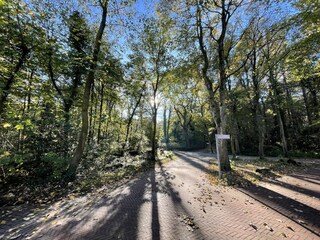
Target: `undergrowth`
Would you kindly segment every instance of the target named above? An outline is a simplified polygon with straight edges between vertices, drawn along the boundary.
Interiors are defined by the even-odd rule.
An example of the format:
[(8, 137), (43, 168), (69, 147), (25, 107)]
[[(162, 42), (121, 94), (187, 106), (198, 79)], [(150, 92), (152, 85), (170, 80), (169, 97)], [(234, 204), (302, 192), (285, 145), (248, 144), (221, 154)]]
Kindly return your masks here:
[[(208, 176), (211, 183), (215, 185), (231, 186), (238, 187), (245, 187), (249, 186), (253, 184), (257, 184), (265, 179), (273, 179), (281, 177), (282, 175), (286, 175), (298, 172), (306, 171), (306, 165), (298, 163), (293, 160), (285, 159), (274, 160), (262, 159), (264, 160), (256, 159), (252, 160), (244, 159), (238, 159), (236, 160), (230, 160), (232, 170), (229, 172), (223, 172), (220, 180), (219, 178), (218, 171), (218, 167), (216, 162), (210, 164), (209, 168), (210, 172)], [(262, 173), (258, 171), (262, 169)]]

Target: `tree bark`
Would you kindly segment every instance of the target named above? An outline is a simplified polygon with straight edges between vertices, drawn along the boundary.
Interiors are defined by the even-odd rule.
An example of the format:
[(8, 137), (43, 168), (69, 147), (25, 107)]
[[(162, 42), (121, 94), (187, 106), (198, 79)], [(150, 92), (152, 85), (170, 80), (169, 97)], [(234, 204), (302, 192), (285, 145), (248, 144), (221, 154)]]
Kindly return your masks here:
[(130, 128), (132, 123), (132, 121), (137, 109), (140, 104), (142, 98), (144, 94), (144, 91), (146, 84), (144, 84), (139, 95), (135, 105), (128, 119), (127, 126), (126, 125), (126, 130), (125, 143), (123, 148), (125, 148), (129, 139), (130, 132)]
[(307, 119), (309, 126), (312, 125), (312, 120), (311, 113), (308, 101), (308, 98), (304, 84), (301, 81), (301, 87), (303, 95), (304, 102), (306, 110), (307, 115)]
[[(220, 36), (217, 40), (218, 46), (219, 70), (219, 95), (220, 125), (218, 129), (220, 134), (226, 134), (227, 119), (226, 112), (226, 85), (227, 79), (226, 72), (225, 55), (224, 44), (227, 27), (228, 22), (227, 11), (225, 5), (225, 1), (222, 1), (221, 19), (221, 23), (222, 27)], [(228, 154), (227, 148), (227, 144), (226, 140), (220, 140), (220, 155), (221, 171), (230, 171), (231, 169)]]
[(167, 145), (167, 117), (166, 113), (167, 115), (167, 109), (165, 104), (163, 112), (163, 128), (164, 140), (164, 144)]
[(1, 88), (0, 97), (0, 116), (4, 113), (5, 107), (6, 102), (8, 97), (10, 93), (11, 87), (18, 72), (19, 72), (27, 58), (28, 55), (30, 51), (28, 47), (24, 44), (21, 44), (20, 51), (21, 49), (21, 54), (13, 70), (9, 76), (8, 78), (4, 78), (4, 81), (3, 81), (5, 84), (3, 88)]
[(167, 125), (166, 134), (167, 138), (166, 141), (167, 139), (166, 144), (166, 148), (168, 149), (170, 142), (170, 134), (169, 136), (170, 131), (168, 130), (170, 130), (170, 126), (171, 120), (172, 108), (170, 104), (169, 111)]
[(151, 160), (154, 161), (156, 160), (157, 154), (157, 142), (156, 138), (157, 124), (157, 110), (156, 95), (153, 96), (154, 101), (153, 106), (153, 116), (152, 118), (153, 122), (152, 137), (151, 141), (152, 141)]
[[(225, 37), (228, 23), (225, 6), (225, 1), (222, 1), (221, 12), (221, 33), (219, 39), (215, 39), (218, 45), (217, 49), (219, 64), (219, 83), (217, 89), (213, 90), (212, 82), (208, 75), (209, 65), (209, 59), (206, 48), (204, 42), (204, 36), (202, 22), (202, 12), (200, 5), (197, 6), (197, 36), (200, 48), (202, 54), (202, 58), (204, 63), (202, 67), (202, 73), (209, 96), (209, 101), (213, 118), (217, 128), (219, 134), (226, 134), (226, 82), (227, 78), (226, 73), (224, 46)], [(221, 140), (219, 146), (220, 153), (221, 171), (230, 171), (231, 168), (228, 156), (226, 140)], [(219, 104), (218, 106), (215, 100), (215, 94), (218, 89), (219, 91)], [(218, 111), (216, 110), (218, 107)]]
[(90, 93), (91, 87), (94, 82), (94, 77), (98, 59), (99, 51), (100, 53), (101, 42), (104, 30), (106, 25), (106, 21), (108, 9), (108, 0), (105, 0), (101, 6), (102, 10), (102, 16), (98, 32), (97, 33), (94, 45), (92, 59), (87, 77), (86, 79), (82, 105), (82, 124), (78, 144), (75, 150), (73, 158), (71, 158), (68, 169), (67, 174), (70, 179), (75, 179), (76, 171), (81, 161), (86, 144), (86, 140), (88, 133), (88, 112), (90, 100)]
[(269, 70), (269, 76), (271, 84), (273, 95), (274, 106), (276, 111), (277, 117), (278, 127), (279, 125), (281, 143), (284, 156), (287, 156), (288, 154), (287, 141), (286, 137), (284, 124), (281, 112), (280, 105), (280, 99), (279, 93), (277, 88), (278, 88), (277, 84), (272, 67)]
[(104, 85), (102, 82), (101, 86), (100, 95), (100, 99), (99, 116), (99, 122), (98, 126), (97, 141), (99, 145), (101, 138), (101, 133), (102, 119), (103, 109), (104, 93)]
[(260, 82), (259, 78), (257, 74), (258, 70), (257, 69), (257, 51), (255, 47), (254, 46), (251, 62), (252, 72), (252, 76), (251, 76), (253, 84), (254, 91), (253, 108), (255, 119), (256, 130), (258, 134), (258, 154), (260, 159), (263, 159), (265, 156), (264, 152), (265, 132), (265, 123), (262, 110), (261, 103)]

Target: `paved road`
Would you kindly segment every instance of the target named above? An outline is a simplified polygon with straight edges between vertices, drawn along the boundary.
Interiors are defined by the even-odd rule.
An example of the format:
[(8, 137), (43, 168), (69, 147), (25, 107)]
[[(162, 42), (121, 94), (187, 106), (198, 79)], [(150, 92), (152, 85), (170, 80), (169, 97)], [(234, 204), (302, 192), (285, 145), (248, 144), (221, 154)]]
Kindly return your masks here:
[(0, 209), (2, 215), (0, 219), (0, 239), (113, 239), (264, 239), (320, 239), (320, 203), (319, 199), (320, 191), (320, 168), (314, 168), (307, 174), (288, 176), (253, 187), (245, 189), (239, 189), (209, 185), (207, 171), (210, 155), (200, 152), (177, 152), (177, 159), (143, 174), (138, 178), (120, 186), (112, 190), (103, 188), (96, 192), (80, 197), (65, 199), (50, 206), (36, 206), (22, 205), (11, 214), (11, 209)]

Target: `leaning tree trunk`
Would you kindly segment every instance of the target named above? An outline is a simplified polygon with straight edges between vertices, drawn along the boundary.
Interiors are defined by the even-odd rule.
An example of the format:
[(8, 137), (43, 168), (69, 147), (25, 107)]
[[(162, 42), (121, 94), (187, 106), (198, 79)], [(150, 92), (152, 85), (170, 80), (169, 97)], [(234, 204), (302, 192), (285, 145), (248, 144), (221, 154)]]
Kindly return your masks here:
[(82, 124), (78, 144), (75, 150), (73, 158), (70, 161), (69, 166), (67, 172), (67, 176), (70, 180), (75, 179), (76, 171), (81, 161), (85, 147), (88, 133), (88, 112), (90, 100), (90, 91), (94, 81), (95, 70), (97, 65), (98, 57), (100, 50), (101, 42), (103, 34), (106, 24), (107, 13), (108, 7), (108, 1), (106, 0), (101, 7), (102, 7), (102, 16), (100, 24), (99, 29), (96, 36), (92, 58), (92, 60), (86, 80), (84, 93), (83, 98), (81, 119), (82, 117)]
[(11, 89), (11, 87), (17, 74), (21, 69), (24, 63), (25, 62), (30, 51), (28, 47), (24, 44), (22, 44), (21, 49), (21, 54), (13, 70), (9, 76), (8, 78), (4, 78), (5, 82), (3, 89), (1, 86), (0, 99), (0, 117), (3, 113), (5, 108), (5, 104), (9, 95), (9, 93)]

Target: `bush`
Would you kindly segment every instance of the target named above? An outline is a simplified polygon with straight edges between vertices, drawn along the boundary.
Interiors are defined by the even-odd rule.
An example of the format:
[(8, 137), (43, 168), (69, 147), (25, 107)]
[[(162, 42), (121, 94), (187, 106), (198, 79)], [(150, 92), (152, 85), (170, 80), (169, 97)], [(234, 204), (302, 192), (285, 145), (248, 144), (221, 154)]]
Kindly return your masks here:
[(44, 156), (40, 160), (51, 168), (51, 172), (49, 175), (49, 176), (54, 178), (55, 179), (60, 179), (65, 171), (68, 165), (68, 160), (63, 157), (60, 156), (55, 153), (51, 152), (44, 154)]

